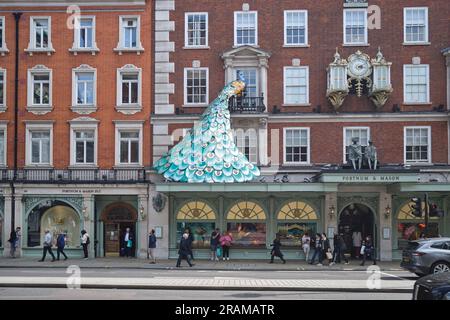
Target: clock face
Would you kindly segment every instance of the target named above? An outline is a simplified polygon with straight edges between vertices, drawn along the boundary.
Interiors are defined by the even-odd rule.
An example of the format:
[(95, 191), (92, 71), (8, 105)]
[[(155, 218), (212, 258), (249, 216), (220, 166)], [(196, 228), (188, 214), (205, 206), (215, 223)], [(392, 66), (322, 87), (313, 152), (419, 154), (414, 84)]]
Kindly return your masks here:
[(358, 78), (365, 77), (369, 75), (371, 70), (369, 61), (368, 61), (364, 59), (358, 58), (349, 62), (349, 73), (353, 76)]

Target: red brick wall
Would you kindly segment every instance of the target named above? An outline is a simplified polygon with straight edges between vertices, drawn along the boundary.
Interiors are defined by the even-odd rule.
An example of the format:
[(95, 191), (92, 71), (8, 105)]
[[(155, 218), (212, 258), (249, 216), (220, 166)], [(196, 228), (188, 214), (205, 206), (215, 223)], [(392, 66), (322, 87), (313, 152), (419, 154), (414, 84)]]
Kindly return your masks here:
[[(54, 120), (53, 153), (53, 161), (55, 168), (64, 168), (70, 164), (70, 127), (67, 121), (82, 116), (69, 110), (72, 103), (72, 69), (85, 63), (97, 69), (97, 112), (88, 115), (98, 120), (98, 165), (102, 168), (111, 168), (114, 164), (115, 135), (113, 120), (144, 120), (143, 159), (144, 165), (151, 165), (151, 143), (149, 119), (151, 112), (152, 99), (151, 92), (152, 68), (152, 6), (150, 1), (145, 7), (129, 7), (130, 11), (89, 12), (87, 7), (81, 7), (81, 14), (96, 16), (96, 41), (100, 52), (93, 56), (89, 53), (80, 53), (75, 56), (67, 50), (72, 47), (74, 32), (66, 27), (66, 22), (69, 15), (64, 12), (50, 12), (55, 10), (64, 11), (66, 7), (38, 8), (49, 12), (31, 13), (25, 12), (20, 19), (20, 37), (19, 52), (20, 58), (19, 85), (19, 167), (25, 166), (25, 127), (24, 120)], [(116, 69), (127, 64), (133, 64), (142, 69), (142, 97), (143, 111), (133, 115), (124, 115), (116, 111)], [(53, 111), (45, 115), (34, 115), (26, 110), (27, 100), (27, 70), (40, 63), (53, 70)], [(14, 76), (15, 22), (12, 13), (0, 13), (6, 17), (6, 42), (10, 53), (0, 59), (0, 67), (7, 69), (8, 84), (7, 91), (8, 111), (0, 115), (0, 120), (8, 120), (8, 166), (13, 167), (14, 122)], [(141, 42), (146, 51), (139, 56), (134, 53), (125, 53), (121, 55), (113, 51), (119, 40), (119, 15), (141, 15)], [(30, 56), (24, 50), (28, 45), (29, 40), (30, 16), (51, 16), (51, 38), (55, 53), (50, 56), (43, 54), (34, 54)], [(124, 6), (116, 7), (101, 7), (105, 9), (128, 9)], [(27, 10), (37, 9), (27, 7), (22, 9)], [(13, 10), (21, 10), (17, 7)]]
[[(387, 60), (393, 62), (391, 75), (394, 92), (382, 111), (391, 112), (393, 104), (398, 104), (403, 111), (424, 110), (431, 111), (433, 106), (446, 103), (446, 77), (445, 60), (440, 51), (450, 44), (449, 22), (450, 2), (446, 0), (425, 1), (421, 0), (371, 0), (368, 4), (381, 6), (381, 30), (368, 30), (369, 47), (342, 47), (343, 39), (343, 1), (327, 0), (319, 1), (307, 0), (303, 1), (293, 0), (276, 1), (272, 0), (228, 0), (224, 6), (221, 1), (195, 0), (176, 1), (176, 10), (171, 13), (171, 19), (175, 21), (176, 31), (171, 33), (171, 41), (175, 41), (175, 52), (171, 54), (171, 60), (176, 62), (175, 74), (171, 74), (171, 80), (176, 86), (176, 94), (171, 96), (171, 102), (177, 107), (183, 106), (183, 68), (192, 66), (192, 60), (200, 60), (202, 67), (209, 67), (210, 89), (210, 102), (223, 86), (225, 78), (221, 54), (233, 46), (234, 11), (241, 11), (243, 2), (249, 3), (251, 10), (258, 10), (258, 43), (261, 48), (272, 53), (269, 63), (268, 77), (269, 81), (269, 109), (276, 104), (279, 108), (283, 103), (283, 67), (292, 65), (292, 58), (301, 58), (301, 65), (309, 66), (310, 78), (310, 99), (311, 107), (287, 107), (282, 110), (289, 112), (311, 112), (317, 105), (321, 105), (322, 112), (331, 112), (326, 96), (326, 67), (332, 61), (336, 46), (345, 58), (359, 49), (374, 58), (379, 45)], [(403, 106), (403, 64), (410, 64), (414, 56), (421, 56), (421, 63), (430, 65), (431, 85), (431, 105), (423, 106)], [(429, 6), (429, 38), (431, 46), (403, 46), (403, 7)], [(284, 10), (308, 9), (309, 32), (308, 32), (310, 48), (283, 48)], [(209, 50), (183, 50), (184, 42), (184, 28), (185, 12), (205, 12), (209, 12)], [(367, 97), (357, 98), (351, 95), (346, 100), (340, 112), (366, 112), (375, 110)], [(186, 108), (186, 112), (199, 111)]]

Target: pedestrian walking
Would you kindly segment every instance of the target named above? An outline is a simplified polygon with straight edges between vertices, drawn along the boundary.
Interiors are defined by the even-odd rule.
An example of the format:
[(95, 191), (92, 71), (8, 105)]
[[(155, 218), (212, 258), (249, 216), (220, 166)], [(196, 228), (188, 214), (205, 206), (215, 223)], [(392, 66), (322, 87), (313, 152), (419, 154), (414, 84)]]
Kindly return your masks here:
[(83, 229), (81, 232), (81, 242), (83, 249), (84, 255), (84, 259), (87, 260), (88, 258), (88, 247), (90, 243), (90, 238), (87, 232)]
[(219, 257), (217, 255), (217, 249), (219, 245), (220, 235), (220, 230), (221, 229), (217, 228), (211, 233), (210, 247), (211, 251), (211, 261), (218, 261), (219, 259)]
[(190, 228), (191, 227), (187, 227), (184, 232), (188, 234), (189, 247), (190, 249), (189, 254), (192, 260), (194, 260), (193, 251), (193, 247), (194, 237)]
[(307, 231), (302, 237), (301, 241), (302, 245), (302, 248), (305, 255), (305, 260), (307, 263), (309, 259), (309, 255), (311, 246), (311, 239), (308, 234)]
[(311, 265), (314, 264), (315, 259), (317, 256), (319, 264), (321, 265), (322, 259), (321, 254), (322, 256), (322, 244), (321, 235), (318, 233), (317, 233), (314, 240), (314, 253), (312, 258), (310, 262)]
[(359, 265), (364, 266), (367, 258), (367, 260), (371, 260), (373, 261), (373, 265), (376, 265), (376, 253), (372, 238), (370, 237), (372, 236), (367, 236), (364, 242), (363, 247), (364, 245), (364, 250), (361, 250), (363, 259), (362, 263)]
[(280, 258), (285, 265), (286, 261), (283, 257), (283, 255), (281, 251), (281, 246), (280, 235), (278, 234), (277, 233), (276, 237), (271, 245), (273, 247), (271, 251), (271, 258), (270, 263), (272, 263), (274, 262), (274, 258), (275, 256)]
[(52, 262), (56, 261), (55, 260), (55, 257), (52, 251), (52, 243), (53, 239), (52, 235), (49, 230), (46, 230), (45, 232), (43, 244), (43, 255), (41, 260), (38, 261), (41, 262), (45, 261), (46, 256), (47, 252), (52, 256)]
[(338, 235), (337, 233), (334, 238), (334, 240), (333, 261), (329, 264), (332, 265), (336, 263), (341, 263), (342, 260), (345, 260), (345, 264), (349, 264), (347, 257), (345, 255), (346, 250), (346, 245), (345, 241), (344, 236), (343, 234)]
[(178, 250), (179, 256), (177, 262), (176, 267), (180, 267), (181, 265), (181, 260), (185, 259), (191, 268), (194, 264), (191, 263), (190, 252), (191, 251), (189, 238), (189, 234), (185, 233), (184, 233), (180, 242), (179, 252)]
[(19, 227), (18, 226), (15, 230), (11, 231), (9, 240), (7, 241), (10, 242), (10, 257), (12, 258), (16, 258), (15, 254), (18, 247), (19, 247), (21, 235), (21, 228)]
[(332, 256), (330, 244), (329, 239), (327, 238), (325, 233), (322, 233), (322, 238), (321, 236), (322, 244), (322, 261), (319, 261), (320, 266), (321, 265), (323, 264), (323, 259), (325, 259), (325, 257), (328, 261), (328, 265), (330, 265), (333, 256)]
[(60, 255), (61, 253), (64, 257), (64, 261), (68, 259), (66, 253), (65, 255), (64, 250), (66, 243), (66, 235), (63, 233), (62, 233), (58, 235), (56, 243), (57, 247), (57, 258), (58, 262), (60, 259)]
[(226, 233), (220, 237), (220, 245), (222, 246), (223, 254), (223, 260), (230, 260), (229, 257), (229, 251), (232, 244), (233, 239), (232, 238), (231, 232), (228, 232)]
[(153, 264), (157, 263), (156, 262), (155, 253), (156, 243), (157, 241), (154, 228), (150, 231), (149, 238), (149, 255), (152, 260), (150, 263)]
[(125, 254), (127, 258), (131, 258), (132, 256), (132, 249), (134, 240), (134, 236), (130, 229), (131, 228), (126, 228), (126, 231), (123, 240), (123, 242), (125, 250)]

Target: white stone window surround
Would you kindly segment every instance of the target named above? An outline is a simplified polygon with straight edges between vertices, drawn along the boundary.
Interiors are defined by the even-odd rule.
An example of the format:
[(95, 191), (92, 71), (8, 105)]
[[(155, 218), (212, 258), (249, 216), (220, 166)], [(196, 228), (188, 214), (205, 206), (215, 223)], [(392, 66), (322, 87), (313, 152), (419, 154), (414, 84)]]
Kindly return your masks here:
[[(24, 51), (28, 53), (31, 57), (34, 53), (45, 53), (48, 55), (50, 55), (55, 52), (55, 49), (53, 48), (51, 34), (52, 34), (51, 27), (51, 16), (31, 16), (30, 19), (30, 37), (29, 41), (28, 48), (24, 49)], [(48, 47), (46, 48), (38, 48), (36, 47), (35, 38), (35, 34), (34, 21), (37, 20), (41, 20), (39, 19), (44, 19), (48, 20)]]
[[(75, 56), (79, 53), (83, 53), (85, 52), (90, 53), (94, 55), (101, 50), (97, 47), (96, 38), (96, 17), (92, 15), (93, 16), (83, 16), (75, 17), (76, 21), (75, 20), (74, 37), (74, 41), (72, 45), (72, 48), (69, 49), (69, 52), (72, 52)], [(92, 46), (90, 47), (79, 47), (80, 37), (80, 28), (79, 28), (81, 20), (87, 20), (89, 19), (93, 20), (92, 21)]]
[[(185, 43), (183, 49), (209, 49), (209, 17), (208, 12), (186, 12), (185, 15)], [(206, 30), (205, 41), (205, 45), (189, 45), (188, 26), (188, 17), (192, 15), (205, 15), (206, 19)]]
[[(405, 7), (404, 10), (403, 20), (404, 36), (404, 40), (403, 45), (430, 45), (429, 38), (429, 22), (428, 7)], [(407, 12), (410, 10), (424, 10), (425, 12), (425, 37), (424, 41), (407, 41)]]
[[(25, 167), (38, 167), (49, 168), (53, 167), (53, 125), (54, 121), (26, 121), (26, 148)], [(34, 131), (47, 131), (51, 134), (49, 135), (50, 139), (50, 148), (49, 163), (32, 163), (32, 153), (31, 132)]]
[[(120, 168), (143, 168), (143, 124), (146, 120), (138, 121), (134, 121), (119, 120), (113, 121), (115, 124), (115, 167)], [(139, 132), (139, 163), (120, 163), (120, 132)]]
[[(302, 166), (303, 165), (310, 165), (310, 161), (311, 149), (310, 128), (308, 127), (286, 127), (284, 128), (283, 129), (283, 164), (286, 165)], [(286, 139), (288, 130), (305, 131), (306, 131), (307, 135), (307, 161), (301, 161), (297, 162), (291, 161), (287, 161), (287, 153), (286, 151), (287, 143)]]
[[(97, 111), (97, 69), (92, 67), (88, 65), (83, 64), (78, 67), (72, 69), (72, 103), (71, 110), (79, 114), (89, 114)], [(78, 87), (77, 74), (81, 73), (93, 73), (94, 76), (93, 81), (93, 104), (78, 104)]]
[[(141, 19), (140, 15), (123, 15), (119, 16), (119, 40), (116, 48), (112, 49), (116, 52), (120, 55), (121, 55), (128, 52), (135, 53), (139, 55), (145, 50), (142, 45), (141, 40)], [(136, 47), (130, 48), (125, 47), (124, 44), (125, 42), (125, 38), (123, 26), (123, 20), (125, 19), (136, 19), (137, 23), (136, 40)]]
[(243, 154), (247, 156), (245, 150), (248, 149), (248, 157), (247, 157), (250, 162), (254, 164), (258, 164), (258, 134), (256, 128), (235, 128), (234, 131), (235, 139), (235, 143), (238, 148)]
[[(308, 42), (308, 34), (309, 30), (308, 25), (308, 10), (285, 10), (284, 13), (284, 43), (283, 47), (310, 47), (309, 43)], [(304, 43), (292, 44), (288, 44), (287, 37), (287, 17), (289, 13), (297, 13), (304, 14), (305, 18), (305, 39)]]
[[(309, 93), (309, 87), (310, 89), (309, 80), (309, 66), (295, 66), (297, 67), (291, 66), (286, 66), (288, 67), (284, 67), (283, 74), (283, 83), (284, 101), (283, 106), (310, 106)], [(286, 71), (288, 70), (292, 70), (295, 69), (299, 69), (306, 70), (306, 102), (291, 104), (293, 103), (287, 103), (286, 94), (287, 94), (286, 85), (287, 87), (286, 75)], [(301, 85), (297, 85), (295, 86), (299, 86)]]
[[(366, 131), (367, 133), (367, 144), (371, 138), (371, 134), (370, 127), (360, 126), (346, 126), (348, 127), (343, 127), (343, 163), (346, 164), (348, 163), (346, 156), (347, 152), (347, 145), (348, 147), (347, 140), (347, 132), (348, 130), (357, 131)], [(359, 140), (359, 144), (363, 146), (367, 146), (363, 144), (361, 144), (361, 138), (362, 137), (358, 136)]]
[(2, 40), (2, 43), (0, 43), (0, 55), (3, 56), (10, 51), (7, 48), (5, 36), (6, 36), (6, 24), (5, 26), (6, 21), (5, 16), (0, 16), (0, 21), (1, 27), (0, 31)]
[[(258, 12), (256, 11), (235, 11), (234, 14), (234, 47), (249, 45), (253, 46), (258, 47)], [(241, 14), (253, 14), (255, 17), (255, 42), (253, 43), (238, 44), (237, 37), (237, 23), (238, 15)]]
[[(129, 64), (117, 69), (117, 78), (116, 83), (117, 81), (116, 107), (117, 111), (127, 115), (132, 114), (139, 113), (142, 109), (142, 69), (134, 65)], [(124, 104), (122, 102), (122, 76), (128, 74), (132, 75), (137, 74), (138, 76), (138, 103)]]
[(0, 113), (2, 113), (6, 111), (7, 109), (7, 91), (6, 93), (7, 87), (7, 70), (0, 67), (0, 73), (3, 77), (3, 79), (1, 83), (0, 81), (0, 86), (2, 86), (3, 97), (3, 102), (0, 102)]
[(3, 169), (7, 167), (7, 145), (8, 147), (7, 140), (8, 142), (7, 135), (7, 122), (2, 121), (1, 123), (0, 121), (0, 132), (3, 132), (3, 152), (3, 156), (0, 160), (0, 168), (4, 168)]
[[(367, 9), (363, 8), (359, 8), (357, 9), (351, 8), (353, 9), (344, 9), (343, 16), (343, 46), (368, 46), (370, 45), (368, 41), (368, 29), (367, 18), (368, 20), (367, 13)], [(358, 42), (347, 42), (346, 38), (347, 16), (347, 12), (364, 12), (365, 16), (364, 20), (364, 41)]]
[[(403, 105), (431, 105), (432, 103), (430, 97), (430, 74), (429, 65), (427, 64), (416, 64), (418, 65), (410, 64), (405, 64), (403, 67), (403, 94), (404, 100)], [(413, 101), (409, 101), (407, 98), (407, 94), (406, 90), (407, 86), (406, 75), (406, 71), (409, 67), (411, 69), (416, 67), (421, 68), (425, 68), (426, 72), (426, 89), (427, 101), (418, 101), (420, 102)]]
[[(404, 138), (403, 142), (404, 146), (404, 163), (415, 165), (432, 164), (432, 143), (431, 130), (431, 126), (405, 126), (404, 129)], [(410, 129), (427, 129), (428, 133), (427, 142), (428, 149), (427, 147), (427, 161), (423, 161), (409, 160), (406, 159), (407, 135), (407, 130), (409, 130)]]
[[(209, 102), (209, 68), (205, 67), (200, 67), (196, 68), (188, 67), (189, 68), (184, 68), (184, 102), (183, 107), (203, 107), (208, 106)], [(188, 103), (187, 96), (187, 75), (188, 71), (206, 71), (206, 99), (204, 103), (198, 103), (196, 102), (192, 103)]]
[[(52, 70), (43, 65), (37, 65), (29, 70), (28, 68), (27, 99), (27, 109), (28, 111), (38, 115), (42, 115), (51, 112), (53, 108), (52, 101)], [(49, 74), (49, 103), (40, 105), (34, 104), (33, 93), (34, 88), (33, 81), (35, 75), (44, 75)]]
[[(80, 118), (68, 121), (70, 124), (70, 166), (76, 168), (97, 168), (98, 154), (98, 120), (91, 118), (85, 117), (87, 118)], [(94, 131), (94, 163), (76, 163), (76, 148), (75, 133), (79, 131)]]

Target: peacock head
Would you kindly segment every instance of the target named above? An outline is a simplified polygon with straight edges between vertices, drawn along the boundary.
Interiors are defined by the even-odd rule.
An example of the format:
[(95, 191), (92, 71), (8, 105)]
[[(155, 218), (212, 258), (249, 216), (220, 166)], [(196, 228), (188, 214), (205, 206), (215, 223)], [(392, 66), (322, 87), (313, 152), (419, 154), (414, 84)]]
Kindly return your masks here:
[(225, 86), (221, 93), (221, 96), (228, 99), (232, 97), (233, 96), (239, 95), (244, 91), (246, 84), (245, 85), (245, 80), (241, 72), (240, 74), (239, 72), (238, 79), (232, 82)]

